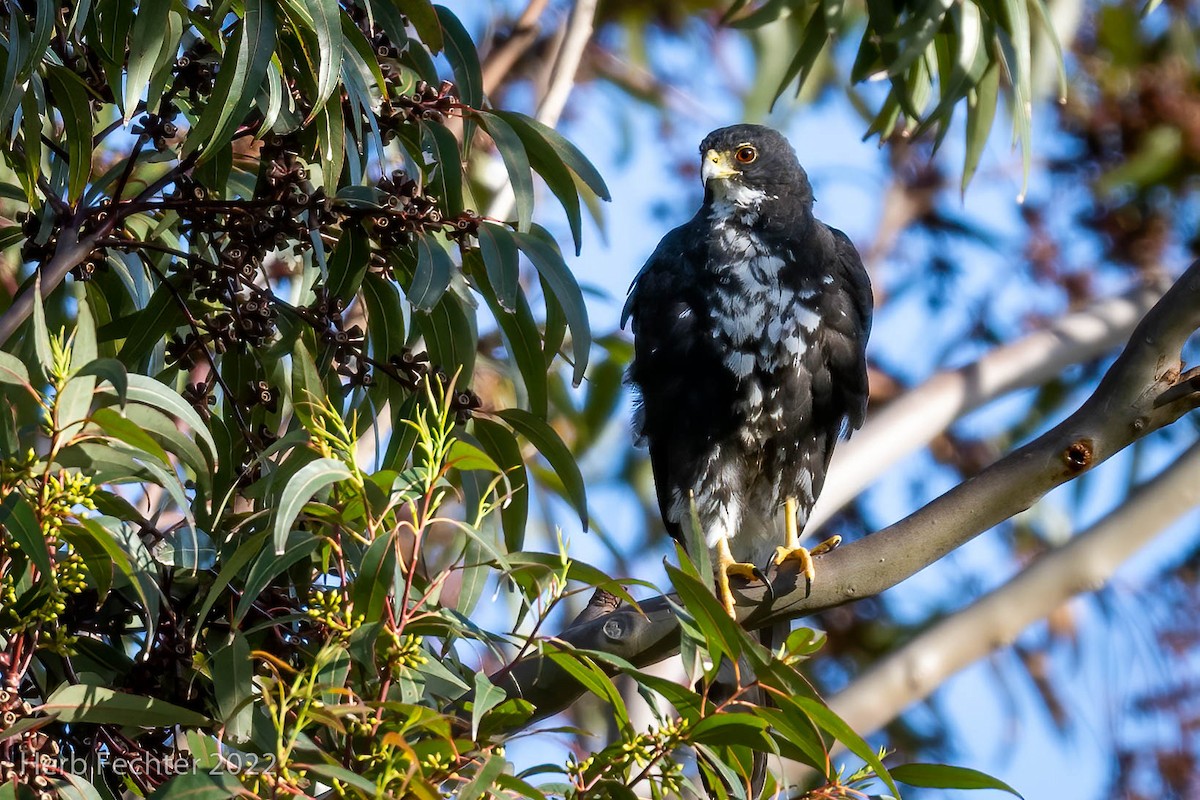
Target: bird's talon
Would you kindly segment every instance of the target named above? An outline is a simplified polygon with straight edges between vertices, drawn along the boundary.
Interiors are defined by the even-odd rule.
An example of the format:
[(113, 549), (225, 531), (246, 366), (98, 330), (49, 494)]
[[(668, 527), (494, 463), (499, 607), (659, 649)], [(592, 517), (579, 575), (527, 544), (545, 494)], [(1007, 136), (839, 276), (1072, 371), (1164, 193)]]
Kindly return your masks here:
[(800, 571), (804, 576), (806, 588), (806, 597), (811, 594), (811, 589), (815, 576), (815, 570), (812, 557), (813, 553), (828, 543), (823, 543), (812, 551), (800, 546), (794, 547), (777, 547), (773, 563), (778, 566), (789, 560), (800, 561)]
[(809, 551), (811, 556), (818, 556), (826, 554), (839, 546), (842, 541), (842, 537), (835, 534), (814, 547)]
[(756, 565), (750, 563), (738, 562), (733, 562), (726, 565), (725, 570), (727, 576), (736, 576), (748, 579), (761, 579), (762, 573)]

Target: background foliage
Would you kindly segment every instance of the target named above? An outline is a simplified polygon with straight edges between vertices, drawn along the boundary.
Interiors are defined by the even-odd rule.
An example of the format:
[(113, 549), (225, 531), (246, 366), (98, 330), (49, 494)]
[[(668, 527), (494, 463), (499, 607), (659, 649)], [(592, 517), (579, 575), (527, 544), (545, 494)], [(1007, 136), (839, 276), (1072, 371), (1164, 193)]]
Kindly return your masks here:
[[(619, 99), (618, 126), (657, 112), (682, 172), (696, 167), (678, 107), (689, 59), (707, 64), (732, 38), (754, 81), (728, 92), (752, 119), (778, 94), (810, 100), (836, 92), (886, 146), (891, 214), (864, 251), (880, 291), (881, 312), (945, 308), (965, 278), (940, 243), (988, 242), (989, 232), (957, 212), (955, 193), (977, 173), (995, 118), (1007, 115), (1029, 174), (1035, 110), (1065, 133), (1046, 149), (1050, 198), (1027, 203), (1021, 271), (1036, 301), (1006, 306), (973, 289), (940, 338), (957, 344), (909, 363), (876, 348), (872, 401), (884, 402), (929, 369), (1019, 333), (1012, 320), (1078, 306), (1135, 274), (1154, 277), (1195, 231), (1195, 10), (1171, 2), (1144, 22), (1134, 5), (1097, 3), (1072, 43), (1070, 100), (1057, 111), (1037, 104), (1039, 93), (1060, 88), (1041, 2), (891, 3), (600, 3), (471, 11), (475, 36), (453, 11), (421, 0), (251, 0), (222, 3), (10, 0), (3, 5), (3, 120), (1, 378), (0, 651), (0, 794), (252, 796), (619, 796), (675, 794), (699, 775), (739, 797), (752, 746), (813, 766), (820, 792), (897, 791), (891, 777), (918, 786), (996, 784), (978, 773), (907, 766), (885, 771), (874, 750), (825, 708), (816, 691), (835, 689), (929, 618), (869, 600), (819, 620), (829, 639), (801, 628), (773, 658), (724, 617), (686, 561), (669, 575), (685, 604), (686, 680), (670, 680), (594, 654), (557, 650), (551, 637), (596, 585), (625, 596), (626, 558), (661, 545), (652, 521), (640, 540), (592, 509), (591, 527), (617, 558), (596, 569), (541, 530), (589, 522), (587, 489), (613, 481), (652, 510), (642, 456), (612, 442), (626, 414), (620, 384), (628, 340), (590, 330), (594, 302), (567, 264), (610, 193), (600, 173), (556, 127), (544, 101), (561, 75)], [(948, 431), (930, 451), (938, 464), (911, 487), (913, 502), (1038, 429), (1096, 376), (1094, 364), (1049, 382), (993, 428)], [(538, 730), (530, 703), (505, 697), (486, 676), (538, 648), (567, 668), (591, 695)], [(716, 703), (687, 687), (720, 654), (746, 657), (779, 709)], [(1142, 784), (1184, 794), (1193, 771), (1129, 740), (1111, 787), (1132, 797)], [(916, 761), (940, 760), (952, 746), (936, 716), (893, 725), (886, 742)], [(1013, 523), (1004, 546), (1021, 558), (1048, 545), (1048, 527), (1036, 517)], [(586, 14), (596, 31), (576, 66), (561, 63), (573, 22)], [(530, 759), (529, 739), (569, 741), (569, 758)], [(1192, 595), (1187, 559), (1166, 574), (1181, 609)], [(844, 531), (872, 528), (870, 498), (837, 522)], [(841, 773), (827, 751), (836, 738), (865, 766)], [(1168, 719), (1186, 712), (1165, 692), (1145, 700)], [(1089, 196), (1056, 204), (1053, 191), (1083, 182)], [(1016, 652), (1035, 681), (1039, 650), (1023, 642)], [(1089, 231), (1089, 245), (1059, 241), (1066, 229)], [(1055, 709), (1054, 681), (1036, 683)], [(929, 157), (944, 137), (952, 156)]]

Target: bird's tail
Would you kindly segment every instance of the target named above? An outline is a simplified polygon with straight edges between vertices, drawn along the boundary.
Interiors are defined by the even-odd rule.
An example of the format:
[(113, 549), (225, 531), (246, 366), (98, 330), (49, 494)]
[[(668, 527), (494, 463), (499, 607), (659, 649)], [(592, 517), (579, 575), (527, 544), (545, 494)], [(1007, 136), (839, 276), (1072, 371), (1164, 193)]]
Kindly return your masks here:
[[(758, 687), (753, 670), (748, 660), (744, 656), (739, 659), (736, 670), (729, 660), (724, 660), (709, 688), (709, 699), (718, 706), (728, 702), (736, 695), (739, 702), (745, 704), (746, 710), (771, 704), (769, 693)], [(749, 797), (753, 800), (761, 796), (765, 783), (767, 771), (767, 756), (766, 752), (754, 751), (749, 779)], [(769, 652), (783, 643), (790, 630), (790, 626), (786, 621), (759, 630), (756, 634), (759, 640)], [(709, 788), (708, 794), (712, 798), (716, 794)]]

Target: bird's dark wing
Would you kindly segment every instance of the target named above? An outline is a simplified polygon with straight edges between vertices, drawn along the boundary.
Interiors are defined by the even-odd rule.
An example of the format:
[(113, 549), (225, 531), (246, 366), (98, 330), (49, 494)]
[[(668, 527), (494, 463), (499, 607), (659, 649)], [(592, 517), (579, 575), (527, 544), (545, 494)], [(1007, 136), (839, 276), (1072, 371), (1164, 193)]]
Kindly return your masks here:
[(712, 443), (728, 433), (736, 421), (728, 416), (735, 390), (730, 376), (717, 368), (721, 361), (713, 338), (705, 333), (709, 328), (708, 309), (703, 297), (703, 281), (708, 279), (703, 266), (703, 250), (694, 243), (705, 240), (698, 219), (668, 233), (634, 280), (623, 317), (633, 319), (635, 353), (627, 379), (639, 390), (635, 396), (633, 431), (638, 440), (648, 445), (660, 510), (669, 533), (678, 539), (680, 531), (678, 521), (671, 518), (670, 509), (676, 496), (693, 485), (698, 470)]
[(868, 274), (857, 251), (849, 238), (839, 230), (830, 228), (834, 241), (833, 278), (840, 291), (834, 293), (832, 302), (836, 305), (835, 313), (824, 314), (825, 323), (828, 327), (827, 356), (833, 379), (836, 406), (845, 410), (847, 433), (862, 426), (865, 418), (869, 392), (867, 371), (866, 346), (871, 326), (873, 295)]

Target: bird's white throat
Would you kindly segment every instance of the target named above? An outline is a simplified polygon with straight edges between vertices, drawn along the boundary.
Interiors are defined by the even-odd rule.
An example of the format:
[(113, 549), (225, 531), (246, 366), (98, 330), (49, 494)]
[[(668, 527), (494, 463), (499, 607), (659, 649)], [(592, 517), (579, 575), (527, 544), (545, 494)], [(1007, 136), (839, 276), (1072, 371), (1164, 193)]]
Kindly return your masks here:
[(738, 181), (723, 179), (716, 179), (709, 182), (713, 190), (713, 201), (712, 206), (714, 219), (726, 218), (734, 214), (742, 216), (749, 212), (757, 212), (763, 201), (770, 198), (764, 190), (750, 187)]

